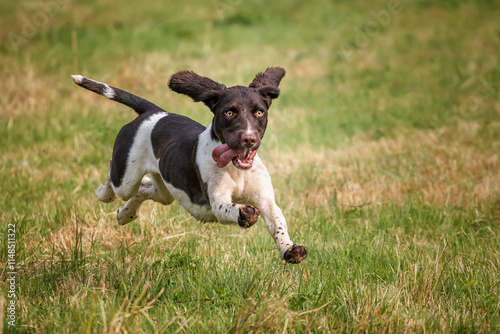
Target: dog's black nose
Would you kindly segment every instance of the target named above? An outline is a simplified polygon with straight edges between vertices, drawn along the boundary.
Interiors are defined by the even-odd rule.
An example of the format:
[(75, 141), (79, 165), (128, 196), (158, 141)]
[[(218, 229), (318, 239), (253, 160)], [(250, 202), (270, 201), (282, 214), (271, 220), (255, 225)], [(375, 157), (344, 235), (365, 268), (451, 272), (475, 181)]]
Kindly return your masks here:
[(241, 140), (243, 144), (246, 148), (250, 148), (256, 144), (257, 140), (257, 136), (251, 133), (246, 133), (242, 135)]

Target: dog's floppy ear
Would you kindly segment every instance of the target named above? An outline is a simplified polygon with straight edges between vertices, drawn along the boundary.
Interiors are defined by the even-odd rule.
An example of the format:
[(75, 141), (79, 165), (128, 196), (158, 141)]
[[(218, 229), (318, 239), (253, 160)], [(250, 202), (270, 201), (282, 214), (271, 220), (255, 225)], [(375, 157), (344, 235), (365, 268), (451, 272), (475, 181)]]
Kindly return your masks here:
[(272, 99), (278, 98), (280, 91), (278, 87), (282, 78), (283, 78), (286, 72), (283, 68), (279, 67), (270, 67), (265, 72), (261, 72), (257, 74), (252, 82), (248, 87), (254, 88), (261, 94), (268, 99), (268, 105), (270, 105)]
[(192, 71), (180, 71), (171, 76), (168, 85), (172, 91), (190, 96), (195, 102), (203, 102), (212, 110), (218, 102), (222, 92), (226, 89), (225, 85), (216, 82), (209, 78), (200, 76)]

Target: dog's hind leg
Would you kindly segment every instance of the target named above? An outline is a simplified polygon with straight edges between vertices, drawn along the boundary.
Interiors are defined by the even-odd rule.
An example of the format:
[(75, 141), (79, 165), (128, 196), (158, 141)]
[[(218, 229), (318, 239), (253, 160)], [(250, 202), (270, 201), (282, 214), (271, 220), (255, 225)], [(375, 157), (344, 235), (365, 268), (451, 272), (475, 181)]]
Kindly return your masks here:
[(144, 176), (141, 181), (140, 187), (136, 196), (144, 197), (147, 201), (147, 199), (160, 203), (164, 205), (169, 205), (174, 201), (174, 197), (173, 197), (165, 186), (159, 174), (153, 174), (152, 179), (147, 176)]
[(99, 201), (106, 203), (110, 203), (116, 199), (116, 195), (112, 187), (111, 178), (110, 180), (110, 175), (109, 172), (106, 181), (102, 184), (96, 189), (95, 193)]
[(118, 210), (117, 219), (120, 225), (126, 224), (138, 218), (138, 211), (142, 203), (146, 200), (151, 200), (166, 205), (170, 204), (175, 200), (166, 188), (158, 175), (153, 175), (153, 180), (146, 176), (144, 176), (136, 195), (131, 198)]

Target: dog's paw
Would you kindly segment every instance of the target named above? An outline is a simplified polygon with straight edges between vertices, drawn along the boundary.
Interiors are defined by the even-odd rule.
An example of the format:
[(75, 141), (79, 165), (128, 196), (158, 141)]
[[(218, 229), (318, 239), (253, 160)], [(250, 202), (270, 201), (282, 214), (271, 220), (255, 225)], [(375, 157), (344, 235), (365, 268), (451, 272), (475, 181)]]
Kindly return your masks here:
[(130, 212), (130, 213), (127, 211), (131, 211), (126, 207), (121, 207), (117, 212), (117, 218), (118, 222), (120, 225), (124, 225), (129, 223), (137, 219), (138, 217), (138, 215), (134, 212)]
[(283, 256), (284, 260), (288, 263), (292, 263), (296, 264), (301, 262), (307, 258), (307, 251), (305, 247), (303, 245), (299, 244), (294, 244), (291, 248), (286, 251)]
[(112, 202), (116, 199), (116, 195), (113, 191), (111, 185), (109, 185), (101, 184), (97, 190), (95, 192), (96, 196), (100, 202), (108, 203)]
[(260, 213), (258, 209), (252, 206), (248, 205), (245, 205), (240, 208), (239, 212), (238, 223), (240, 227), (244, 228), (248, 228), (255, 224), (257, 221), (259, 217)]

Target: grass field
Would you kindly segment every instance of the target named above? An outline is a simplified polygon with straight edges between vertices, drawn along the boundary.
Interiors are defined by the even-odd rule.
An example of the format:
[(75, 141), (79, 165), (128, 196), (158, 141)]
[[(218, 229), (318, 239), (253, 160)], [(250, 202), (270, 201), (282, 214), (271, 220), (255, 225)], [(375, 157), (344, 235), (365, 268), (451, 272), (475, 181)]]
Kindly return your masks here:
[[(0, 1), (0, 259), (1, 263), (0, 332), (60, 333), (251, 332), (269, 333), (376, 332), (500, 332), (500, 26), (498, 1), (430, 0), (319, 1), (311, 2), (294, 0), (273, 2), (232, 0), (165, 2), (117, 1)], [(105, 180), (114, 138), (121, 127), (136, 116), (131, 110), (75, 86), (69, 74), (82, 74), (135, 93), (169, 110), (208, 124), (212, 117), (207, 108), (167, 89), (169, 75), (186, 68), (229, 85), (249, 84), (256, 73), (270, 66), (282, 66), (288, 71), (280, 86), (282, 93), (271, 108), (269, 125), (260, 153), (273, 178), (277, 199), (287, 219), (292, 240), (308, 246), (309, 259), (300, 265), (284, 265), (262, 221), (250, 229), (195, 222), (177, 203), (167, 207), (150, 202), (144, 204), (138, 221), (119, 227), (115, 214), (120, 201), (106, 205), (95, 199), (94, 190)], [(9, 251), (15, 241), (15, 274), (10, 274)], [(14, 322), (7, 306), (16, 301)]]

